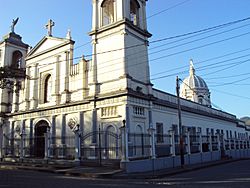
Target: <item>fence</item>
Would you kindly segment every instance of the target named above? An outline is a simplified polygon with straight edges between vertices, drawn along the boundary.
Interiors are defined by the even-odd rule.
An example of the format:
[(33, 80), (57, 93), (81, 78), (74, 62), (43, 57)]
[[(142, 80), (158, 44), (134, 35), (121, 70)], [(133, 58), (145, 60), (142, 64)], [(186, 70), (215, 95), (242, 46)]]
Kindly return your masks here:
[(95, 132), (90, 132), (82, 136), (80, 140), (81, 140), (81, 159), (119, 159), (121, 155), (121, 135), (106, 131), (93, 131)]
[[(174, 133), (166, 134), (138, 133), (133, 133), (121, 132), (121, 134), (117, 134), (112, 132), (102, 131), (97, 131), (93, 132), (90, 132), (83, 135), (76, 135), (64, 137), (51, 137), (50, 134), (38, 137), (33, 137), (21, 136), (13, 138), (10, 138), (6, 136), (3, 138), (2, 157), (29, 158), (67, 159), (68, 160), (81, 159), (79, 160), (92, 159), (106, 160), (109, 159), (118, 159), (137, 160), (155, 157), (159, 158), (163, 157), (179, 155), (180, 153), (180, 139), (179, 135), (175, 135)], [(183, 135), (183, 141), (184, 154), (190, 154), (216, 151), (239, 150), (250, 148), (250, 144), (249, 140), (244, 140), (229, 138), (231, 139), (224, 139), (222, 135), (199, 135), (201, 134), (191, 135), (187, 134)], [(76, 151), (78, 151), (79, 157), (76, 152)]]
[[(6, 137), (4, 143), (5, 143), (3, 147), (3, 156), (7, 157), (20, 158), (44, 158), (46, 153), (47, 153), (47, 157), (55, 159), (74, 159), (75, 147), (75, 137), (63, 137), (65, 138), (57, 137), (52, 137), (39, 136), (35, 137), (24, 137), (10, 138)], [(47, 141), (47, 151), (45, 152), (46, 148), (45, 146)]]

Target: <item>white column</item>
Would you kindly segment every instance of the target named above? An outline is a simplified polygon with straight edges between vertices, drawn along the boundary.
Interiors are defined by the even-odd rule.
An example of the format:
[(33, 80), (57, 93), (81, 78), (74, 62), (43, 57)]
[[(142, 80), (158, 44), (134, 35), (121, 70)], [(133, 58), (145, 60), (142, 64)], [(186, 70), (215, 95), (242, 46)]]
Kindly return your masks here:
[(92, 0), (92, 30), (95, 31), (98, 27), (98, 17), (99, 19), (98, 12), (98, 7), (97, 0)]
[(150, 139), (151, 151), (150, 150), (151, 154), (151, 158), (154, 159), (155, 159), (156, 155), (155, 157), (155, 129), (152, 127), (151, 126), (148, 130), (148, 131), (150, 135)]
[(69, 91), (69, 66), (70, 62), (69, 57), (70, 59), (70, 54), (67, 50), (65, 53), (65, 57), (66, 61), (64, 65), (65, 67), (65, 81), (64, 85), (65, 83), (64, 87), (64, 91), (67, 91), (65, 92)]
[(200, 153), (204, 152), (202, 150), (202, 143), (203, 145), (202, 140), (202, 133), (200, 131), (199, 136), (199, 149)]
[(62, 125), (61, 130), (61, 144), (64, 145), (65, 145), (65, 141), (66, 131), (66, 116), (64, 113), (62, 116), (62, 122), (61, 127)]
[(124, 126), (120, 128), (122, 137), (122, 158), (121, 162), (127, 162), (129, 161), (128, 156), (128, 131), (126, 127), (127, 126)]
[(45, 133), (44, 134), (45, 143), (44, 148), (45, 146), (44, 150), (45, 154), (44, 152), (44, 159), (47, 160), (49, 155), (48, 149), (49, 149), (48, 145), (49, 147), (49, 132), (47, 132)]
[(236, 147), (236, 138), (234, 138), (234, 150), (238, 149)]
[(19, 89), (20, 85), (19, 81), (16, 80), (14, 85), (13, 94), (13, 98), (12, 113), (13, 113), (18, 111), (19, 99), (19, 91), (20, 91)]
[(54, 71), (55, 79), (53, 83), (54, 83), (53, 87), (52, 88), (52, 93), (53, 101), (55, 104), (59, 104), (60, 101), (59, 100), (60, 84), (60, 63), (59, 63), (61, 59), (59, 58), (62, 56), (58, 55), (56, 58), (56, 63), (54, 65)]
[(30, 75), (31, 77), (30, 72), (30, 67), (28, 67), (27, 69), (26, 67), (26, 72), (27, 76), (25, 80), (25, 110), (28, 110), (29, 108), (29, 104), (30, 90)]
[(51, 126), (51, 130), (50, 143), (49, 148), (50, 146), (50, 156), (53, 157), (57, 154), (55, 154), (56, 140), (56, 115), (53, 115), (52, 117)]
[(170, 140), (171, 148), (171, 152), (172, 156), (176, 156), (175, 151), (175, 132), (172, 130), (168, 132), (170, 132), (170, 138), (171, 136)]
[(21, 139), (20, 153), (20, 159), (22, 160), (24, 157), (24, 136), (25, 132), (24, 134), (23, 129), (20, 135)]
[(224, 137), (224, 134), (221, 135), (222, 139), (222, 144), (223, 150), (226, 150)]
[(55, 142), (56, 137), (55, 139), (56, 135), (56, 117), (54, 114), (52, 117), (51, 129), (52, 137), (52, 146), (53, 144), (54, 146)]
[(231, 150), (232, 149), (231, 144), (231, 138), (229, 138), (228, 141), (229, 146), (229, 150)]
[(99, 91), (98, 85), (97, 70), (97, 51), (96, 47), (97, 43), (97, 39), (95, 37), (97, 36), (93, 35), (92, 40), (92, 52), (93, 52), (91, 64), (90, 70), (89, 81), (89, 86), (90, 90), (89, 93), (91, 96), (95, 96)]
[(69, 65), (70, 67), (69, 62), (69, 53), (67, 50), (65, 53), (65, 58), (64, 56), (65, 61), (62, 61), (60, 65), (62, 65), (60, 66), (65, 68), (63, 70), (65, 75), (64, 75), (60, 78), (64, 80), (63, 90), (61, 96), (61, 103), (67, 103), (69, 99)]
[(190, 156), (191, 152), (190, 139), (190, 132), (189, 131), (185, 132), (187, 133), (186, 137), (187, 135), (187, 152)]
[(81, 133), (79, 128), (81, 127), (78, 127), (79, 131), (78, 129), (75, 133), (75, 162), (79, 162), (80, 161), (81, 153), (81, 148), (80, 137)]
[(31, 68), (33, 68), (33, 73), (30, 78), (31, 78), (30, 83), (30, 88), (31, 92), (30, 97), (30, 109), (35, 109), (37, 107), (38, 103), (38, 87), (39, 89), (38, 82), (38, 64), (35, 64), (35, 66)]
[(84, 124), (84, 112), (79, 112), (79, 121), (80, 127), (79, 127), (81, 135), (82, 134), (84, 134), (84, 127), (85, 129)]
[(220, 135), (220, 133), (217, 133), (217, 146), (219, 152), (221, 149)]
[(11, 136), (11, 140), (10, 144), (11, 150), (11, 155), (14, 156), (14, 140), (15, 128), (14, 130), (15, 126), (15, 121), (10, 121), (11, 129), (11, 133), (10, 131)]
[(209, 133), (209, 151), (212, 152), (213, 151), (212, 144), (212, 135), (213, 134)]
[(123, 6), (122, 4), (123, 8), (122, 13), (122, 18), (126, 18), (130, 20), (130, 12), (129, 7), (130, 9), (130, 1), (129, 0), (125, 0), (124, 2), (123, 0)]

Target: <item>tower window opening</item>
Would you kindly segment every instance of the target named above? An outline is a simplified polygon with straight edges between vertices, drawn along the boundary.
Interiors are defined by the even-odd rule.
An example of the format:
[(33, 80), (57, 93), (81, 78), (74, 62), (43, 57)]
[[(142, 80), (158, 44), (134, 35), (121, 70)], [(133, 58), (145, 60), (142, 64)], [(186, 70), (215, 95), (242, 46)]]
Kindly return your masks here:
[(12, 56), (12, 62), (11, 67), (14, 68), (21, 68), (22, 60), (22, 53), (19, 51), (15, 51)]
[(130, 3), (130, 21), (135, 25), (139, 25), (139, 20), (138, 22), (139, 18), (139, 7), (138, 3), (134, 0), (131, 0)]
[(108, 0), (104, 1), (104, 2), (102, 6), (103, 11), (102, 14), (102, 22), (103, 26), (113, 23), (115, 20), (114, 15), (115, 17), (115, 10), (114, 12), (115, 8), (114, 9), (115, 5), (115, 0)]

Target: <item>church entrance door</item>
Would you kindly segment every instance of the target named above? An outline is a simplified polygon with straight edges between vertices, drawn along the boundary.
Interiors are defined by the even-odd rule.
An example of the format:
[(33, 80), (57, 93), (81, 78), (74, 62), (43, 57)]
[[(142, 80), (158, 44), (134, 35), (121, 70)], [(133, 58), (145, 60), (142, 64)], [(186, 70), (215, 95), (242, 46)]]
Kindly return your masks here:
[(43, 120), (41, 121), (40, 121), (36, 124), (35, 129), (35, 143), (34, 147), (35, 153), (35, 157), (40, 158), (44, 158), (45, 154), (45, 138), (44, 134), (48, 132), (47, 131), (49, 128), (49, 123)]

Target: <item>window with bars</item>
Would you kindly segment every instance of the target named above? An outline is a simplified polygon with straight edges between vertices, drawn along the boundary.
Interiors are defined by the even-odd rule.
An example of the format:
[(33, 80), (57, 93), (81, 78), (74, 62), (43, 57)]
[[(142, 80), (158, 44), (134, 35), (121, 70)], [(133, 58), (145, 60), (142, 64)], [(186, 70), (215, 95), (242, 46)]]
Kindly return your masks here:
[(144, 107), (137, 106), (133, 106), (133, 112), (135, 115), (144, 116), (145, 116), (145, 111)]
[(101, 117), (112, 117), (117, 116), (117, 106), (110, 106), (112, 107), (107, 107), (101, 108)]
[(163, 123), (156, 123), (156, 139), (157, 143), (163, 143), (164, 141), (164, 139), (163, 132), (164, 134), (163, 129)]

